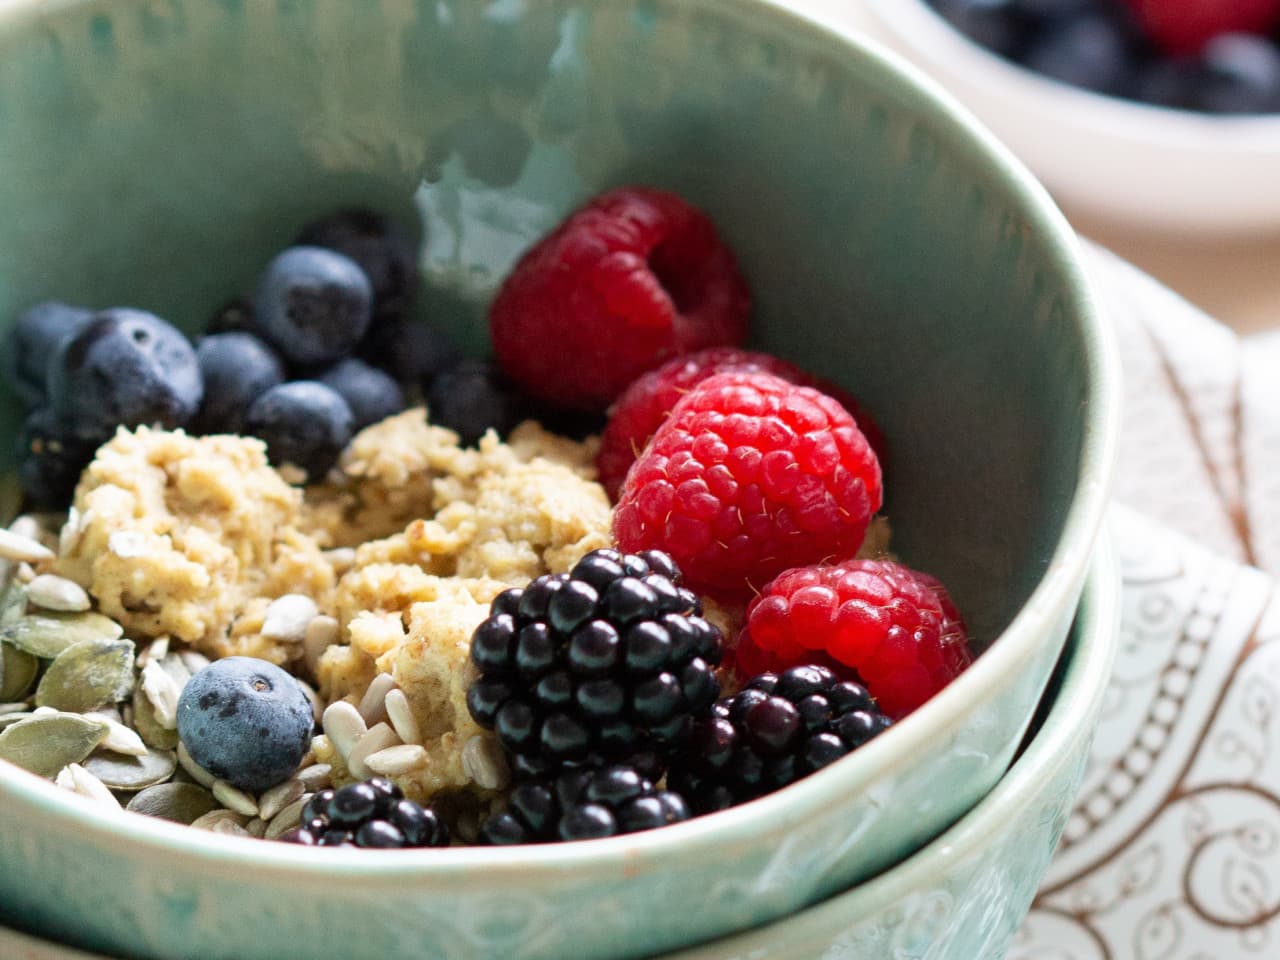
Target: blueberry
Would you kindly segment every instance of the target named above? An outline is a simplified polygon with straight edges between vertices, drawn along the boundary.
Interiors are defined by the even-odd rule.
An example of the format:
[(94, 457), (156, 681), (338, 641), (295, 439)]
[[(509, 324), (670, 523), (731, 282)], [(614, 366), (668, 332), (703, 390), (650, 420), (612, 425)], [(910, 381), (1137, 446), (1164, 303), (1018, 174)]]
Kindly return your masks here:
[(194, 761), (212, 775), (250, 792), (258, 793), (280, 783), (296, 770), (310, 746), (314, 723), (311, 702), (295, 678), (278, 666), (256, 658), (236, 656), (219, 659), (196, 673), (185, 686), (178, 703), (177, 726), (179, 737)]
[(49, 509), (64, 509), (71, 500), (81, 473), (95, 455), (95, 446), (64, 435), (57, 425), (56, 417), (47, 407), (31, 412), (25, 420), (18, 438), (16, 453), (19, 478), (26, 497), (32, 506)]
[(347, 401), (354, 418), (354, 430), (358, 430), (404, 410), (406, 405), (404, 393), (394, 379), (387, 373), (355, 357), (349, 357), (340, 361), (316, 378), (321, 382), (332, 388)]
[(980, 45), (996, 53), (1006, 56), (1015, 56), (1026, 40), (1027, 21), (1016, 8), (1016, 0), (934, 0), (934, 4), (940, 15), (959, 31)]
[(353, 260), (368, 277), (372, 288), (374, 311), (379, 324), (402, 314), (412, 300), (418, 285), (415, 247), (404, 232), (388, 218), (369, 210), (351, 209), (338, 212), (304, 227), (297, 239), (297, 244), (326, 248), (337, 252)]
[(1134, 85), (1138, 68), (1136, 52), (1127, 25), (1114, 16), (1103, 14), (1088, 14), (1070, 20), (1043, 32), (1026, 50), (1023, 62), (1031, 69), (1053, 79), (1092, 91), (1110, 95), (1127, 95)]
[(284, 381), (284, 368), (275, 351), (253, 334), (245, 332), (228, 332), (203, 337), (196, 347), (196, 356), (204, 382), (204, 398), (192, 428), (201, 433), (241, 433), (247, 409), (259, 395)]
[(185, 426), (197, 412), (203, 395), (203, 383), (193, 347), (180, 331), (152, 314), (129, 308), (114, 308), (97, 313), (76, 335), (63, 340), (48, 361), (47, 378), (51, 406), (67, 434), (88, 442), (100, 443), (110, 437), (117, 426), (157, 425), (167, 429)]
[(357, 350), (358, 355), (371, 364), (385, 370), (400, 383), (427, 386), (442, 372), (456, 365), (460, 359), (460, 353), (451, 340), (420, 319), (408, 315), (378, 322), (369, 332)]
[(287, 360), (299, 364), (320, 364), (332, 362), (349, 353), (364, 336), (370, 325), (373, 293), (369, 280), (357, 264), (348, 257), (320, 247), (299, 246), (287, 249), (271, 261), (261, 279), (253, 303), (253, 320), (256, 332), (276, 347)]
[(1202, 78), (1197, 97), (1197, 105), (1207, 112), (1230, 114), (1260, 114), (1280, 111), (1280, 49), (1263, 37), (1241, 34), (1227, 34), (1216, 37), (1207, 44), (1202, 53)]
[(290, 463), (304, 470), (311, 481), (320, 480), (330, 469), (353, 434), (353, 415), (346, 401), (333, 389), (321, 383), (303, 380), (288, 382), (271, 388), (259, 396), (248, 409), (244, 423), (245, 432), (266, 441), (271, 462), (277, 465)]
[(431, 384), (426, 395), (429, 418), (433, 424), (450, 428), (459, 434), (464, 445), (474, 445), (490, 427), (503, 436), (522, 419), (521, 413), (526, 409), (523, 399), (503, 378), (492, 364), (481, 361), (468, 360), (439, 375)]
[(78, 333), (90, 322), (92, 311), (58, 302), (45, 302), (31, 308), (19, 316), (7, 332), (0, 350), (1, 375), (28, 409), (42, 405), (47, 399), (46, 376), (49, 358), (62, 340)]

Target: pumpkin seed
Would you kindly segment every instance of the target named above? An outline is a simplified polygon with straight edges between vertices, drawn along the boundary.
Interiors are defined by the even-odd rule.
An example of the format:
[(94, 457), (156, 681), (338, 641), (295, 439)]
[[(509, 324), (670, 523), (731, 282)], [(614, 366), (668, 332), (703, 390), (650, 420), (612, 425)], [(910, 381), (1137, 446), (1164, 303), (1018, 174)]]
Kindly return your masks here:
[(5, 728), (0, 734), (0, 757), (41, 776), (52, 778), (66, 765), (83, 761), (107, 736), (109, 727), (103, 722), (68, 713), (56, 713), (31, 717)]
[(229, 809), (219, 808), (201, 816), (191, 823), (191, 826), (200, 829), (212, 830), (219, 821), (228, 820), (242, 825), (249, 819), (243, 815)]
[(133, 720), (132, 725), (147, 746), (157, 749), (175, 749), (180, 742), (176, 729), (170, 729), (161, 725), (156, 718), (154, 708), (142, 689), (141, 684), (137, 684), (134, 689), (132, 705)]
[(33, 687), (40, 665), (38, 659), (25, 651), (6, 643), (0, 643), (0, 701), (14, 701), (24, 699)]
[(97, 639), (81, 641), (65, 649), (52, 661), (41, 680), (36, 693), (36, 703), (40, 706), (50, 706), (70, 712), (83, 713), (123, 700), (131, 695), (134, 683), (134, 643), (128, 639), (114, 640)]
[(71, 645), (88, 640), (117, 640), (124, 634), (120, 625), (96, 612), (75, 613), (37, 612), (22, 617), (0, 629), (0, 639), (43, 659), (52, 659)]
[(88, 611), (91, 607), (91, 601), (85, 590), (78, 584), (66, 578), (50, 574), (40, 574), (27, 587), (28, 597), (31, 603), (46, 610), (64, 612), (79, 612)]
[(128, 792), (135, 792), (170, 780), (177, 767), (176, 757), (172, 751), (150, 751), (144, 756), (127, 756), (116, 754), (100, 748), (83, 762), (83, 767), (112, 789)]
[(0, 625), (6, 625), (14, 622), (25, 614), (27, 606), (26, 587), (13, 576), (7, 582), (2, 593), (0, 593)]
[(189, 825), (206, 814), (219, 807), (218, 802), (208, 790), (196, 784), (169, 782), (149, 787), (136, 794), (129, 802), (126, 809), (133, 812), (169, 820)]
[(211, 832), (228, 835), (250, 838), (253, 836), (248, 830), (232, 820), (223, 819), (215, 822), (211, 828)]

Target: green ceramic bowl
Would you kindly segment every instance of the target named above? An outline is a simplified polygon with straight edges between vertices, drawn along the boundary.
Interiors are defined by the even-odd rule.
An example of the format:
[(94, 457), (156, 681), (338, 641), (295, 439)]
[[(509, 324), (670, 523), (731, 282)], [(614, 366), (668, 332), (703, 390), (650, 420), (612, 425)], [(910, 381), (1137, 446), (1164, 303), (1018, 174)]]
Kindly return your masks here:
[(920, 851), (873, 880), (784, 919), (749, 932), (665, 956), (663, 960), (812, 960), (819, 957), (847, 960), (973, 960), (1004, 957), (1030, 906), (1073, 806), (1085, 769), (1119, 639), (1119, 577), (1109, 546), (1099, 549), (1065, 652), (1040, 708), (1041, 724), (1009, 772), (990, 793), (956, 825)]
[[(768, 0), (29, 0), (0, 5), (0, 319), (40, 299), (145, 306), (194, 330), (310, 218), (349, 203), (383, 207), (420, 228), (427, 291), (421, 309), (482, 351), (486, 301), (519, 251), (582, 199), (609, 186), (641, 180), (681, 191), (710, 212), (739, 254), (757, 300), (754, 341), (849, 387), (876, 413), (894, 448), (887, 475), (896, 550), (949, 584), (984, 652), (972, 669), (924, 708), (850, 758), (760, 802), (649, 834), (548, 848), (386, 852), (312, 850), (225, 838), (129, 815), (109, 817), (21, 771), (0, 768), (0, 921), (62, 932), (77, 942), (137, 956), (222, 958), (623, 957), (672, 948), (772, 920), (886, 868), (937, 835), (985, 795), (1007, 767), (1063, 646), (1098, 531), (1116, 441), (1117, 364), (1082, 271), (1074, 237), (1039, 185), (946, 96), (890, 57), (818, 27)], [(5, 405), (0, 431), (12, 436), (18, 412)]]

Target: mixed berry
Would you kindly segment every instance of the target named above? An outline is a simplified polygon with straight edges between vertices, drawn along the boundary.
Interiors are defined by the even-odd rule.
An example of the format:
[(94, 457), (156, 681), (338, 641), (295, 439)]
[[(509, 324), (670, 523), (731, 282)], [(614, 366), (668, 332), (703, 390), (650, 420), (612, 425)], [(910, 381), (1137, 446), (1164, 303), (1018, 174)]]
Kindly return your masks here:
[(1262, 114), (1280, 112), (1280, 0), (928, 0), (944, 18), (973, 40), (996, 53), (1051, 78), (1103, 94), (1141, 101), (1159, 106), (1217, 114)]
[[(733, 255), (707, 216), (668, 191), (630, 186), (596, 197), (523, 256), (489, 310), (493, 359), (468, 359), (409, 310), (419, 283), (412, 247), (394, 224), (373, 212), (345, 210), (309, 226), (266, 266), (254, 293), (221, 307), (195, 345), (164, 320), (137, 310), (41, 304), (17, 319), (4, 352), (9, 381), (30, 412), (20, 440), (21, 478), (31, 500), (66, 505), (82, 469), (117, 428), (146, 425), (258, 436), (276, 465), (290, 464), (312, 483), (324, 479), (355, 433), (425, 399), (430, 423), (453, 428), (466, 445), (532, 417), (563, 434), (600, 434), (596, 470), (612, 504), (612, 547), (590, 550), (570, 566), (498, 592), (469, 638), (465, 708), (500, 761), (475, 781), (494, 793), (484, 819), (470, 824), (465, 840), (496, 845), (590, 839), (656, 828), (764, 796), (841, 759), (917, 708), (968, 667), (971, 657), (964, 622), (940, 581), (868, 549), (864, 542), (883, 501), (885, 438), (852, 396), (782, 359), (743, 348), (752, 302)], [(325, 709), (290, 671), (252, 657), (228, 656), (190, 675), (174, 710), (179, 755), (235, 805), (263, 812), (292, 803), (295, 826), (280, 838), (311, 846), (422, 847), (461, 841), (450, 811), (421, 806), (385, 775), (422, 750), (403, 690), (367, 704), (336, 700)], [(300, 770), (322, 731), (327, 738), (373, 737), (374, 750), (343, 755), (347, 784), (314, 784)], [(324, 625), (331, 643), (344, 627), (308, 597), (289, 600)], [(1019, 0), (1020, 17), (1053, 5)], [(983, 28), (994, 38), (1009, 24), (990, 17)], [(309, 643), (311, 619), (294, 631)]]

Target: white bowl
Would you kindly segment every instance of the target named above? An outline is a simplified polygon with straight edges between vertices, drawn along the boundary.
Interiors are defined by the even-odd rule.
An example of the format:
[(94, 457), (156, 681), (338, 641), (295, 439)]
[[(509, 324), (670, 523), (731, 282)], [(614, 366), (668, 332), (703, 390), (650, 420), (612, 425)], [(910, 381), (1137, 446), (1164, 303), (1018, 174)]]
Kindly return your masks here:
[(1095, 220), (1179, 233), (1250, 234), (1280, 230), (1280, 117), (1213, 116), (1152, 106), (1096, 94), (1043, 77), (987, 51), (958, 32), (922, 0), (862, 0), (884, 39), (944, 83), (1031, 167), (1070, 212), (1080, 212)]

